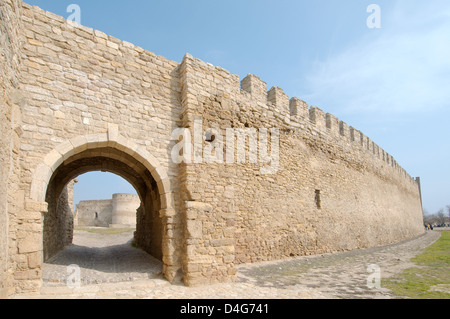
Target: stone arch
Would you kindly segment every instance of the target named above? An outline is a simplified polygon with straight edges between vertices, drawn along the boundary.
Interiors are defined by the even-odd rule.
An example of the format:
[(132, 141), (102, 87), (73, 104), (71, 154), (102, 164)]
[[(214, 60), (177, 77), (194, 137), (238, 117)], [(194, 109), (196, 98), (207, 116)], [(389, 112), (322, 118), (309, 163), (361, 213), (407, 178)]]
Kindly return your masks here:
[(161, 206), (162, 214), (164, 215), (173, 209), (171, 204), (170, 187), (169, 178), (165, 169), (154, 156), (149, 153), (143, 146), (139, 146), (135, 143), (113, 131), (109, 129), (107, 133), (102, 133), (85, 136), (79, 136), (62, 143), (45, 156), (43, 162), (39, 164), (35, 170), (32, 178), (30, 194), (30, 200), (37, 202), (44, 202), (48, 184), (53, 174), (60, 165), (71, 157), (80, 153), (86, 150), (105, 147), (114, 148), (131, 156), (144, 165), (150, 172), (157, 183), (160, 191)]
[[(81, 167), (80, 170), (72, 169), (66, 180), (60, 181), (57, 185), (65, 185), (70, 179), (86, 172), (96, 170), (109, 171), (118, 175), (130, 182), (137, 191), (143, 203), (146, 195), (141, 180), (137, 179), (129, 172), (140, 172), (146, 179), (147, 183), (155, 184), (159, 197), (158, 210), (162, 225), (160, 242), (161, 254), (160, 258), (164, 264), (164, 275), (170, 282), (174, 279), (179, 267), (173, 264), (173, 261), (178, 259), (173, 250), (166, 249), (173, 246), (172, 239), (167, 236), (167, 222), (174, 213), (170, 183), (167, 171), (154, 156), (149, 153), (144, 146), (140, 146), (134, 142), (121, 136), (116, 128), (109, 128), (107, 132), (75, 137), (59, 145), (47, 154), (33, 173), (29, 198), (29, 202), (41, 203), (40, 207), (46, 207), (47, 201), (47, 192), (55, 176), (62, 167), (69, 167), (73, 164), (75, 168), (84, 158), (94, 158), (98, 156), (104, 156), (114, 163), (126, 165), (130, 170), (111, 170), (106, 163), (94, 162), (88, 169)], [(56, 189), (57, 194), (63, 189)]]

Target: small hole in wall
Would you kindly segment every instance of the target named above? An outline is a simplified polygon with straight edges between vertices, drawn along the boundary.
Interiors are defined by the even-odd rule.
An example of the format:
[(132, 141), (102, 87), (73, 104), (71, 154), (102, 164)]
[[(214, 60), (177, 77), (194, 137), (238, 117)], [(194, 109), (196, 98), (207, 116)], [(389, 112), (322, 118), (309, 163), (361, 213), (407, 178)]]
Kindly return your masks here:
[(315, 190), (315, 201), (317, 209), (321, 209), (322, 208), (321, 205), (321, 191), (319, 190)]
[(95, 212), (95, 219), (98, 219), (98, 214), (99, 213)]
[(210, 133), (206, 133), (205, 140), (207, 142), (213, 142), (215, 139), (215, 135), (214, 135)]

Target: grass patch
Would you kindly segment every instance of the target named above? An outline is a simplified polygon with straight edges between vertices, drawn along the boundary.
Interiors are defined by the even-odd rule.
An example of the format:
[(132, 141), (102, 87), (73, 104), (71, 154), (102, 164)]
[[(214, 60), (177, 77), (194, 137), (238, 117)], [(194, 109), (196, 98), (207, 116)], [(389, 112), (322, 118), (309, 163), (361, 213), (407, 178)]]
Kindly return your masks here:
[(405, 270), (398, 276), (383, 280), (383, 287), (390, 289), (395, 295), (416, 299), (450, 299), (450, 231), (443, 231), (439, 240), (432, 245), (426, 248), (422, 254), (410, 259), (417, 266)]
[(127, 232), (134, 230), (133, 228), (87, 228), (79, 227), (81, 228), (76, 227), (75, 230), (80, 231), (84, 231), (86, 232), (99, 234), (106, 235), (110, 235), (119, 234)]

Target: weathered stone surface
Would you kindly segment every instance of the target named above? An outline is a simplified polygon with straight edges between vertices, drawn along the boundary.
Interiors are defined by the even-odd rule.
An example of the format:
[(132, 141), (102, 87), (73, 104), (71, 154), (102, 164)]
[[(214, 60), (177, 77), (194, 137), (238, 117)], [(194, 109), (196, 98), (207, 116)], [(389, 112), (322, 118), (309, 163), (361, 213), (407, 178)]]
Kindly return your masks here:
[(187, 232), (187, 236), (190, 238), (196, 238), (200, 239), (203, 237), (203, 233), (202, 224), (200, 221), (188, 220), (189, 221), (186, 221), (187, 228), (186, 226)]
[[(248, 75), (240, 84), (238, 76), (186, 54), (181, 62), (171, 61), (99, 31), (69, 23), (62, 18), (16, 0), (5, 0), (0, 3), (1, 92), (0, 142), (0, 294), (20, 293), (39, 288), (41, 253), (44, 258), (57, 252), (71, 242), (73, 225), (70, 202), (71, 191), (67, 184), (80, 174), (93, 170), (113, 172), (127, 179), (139, 194), (142, 206), (138, 209), (135, 241), (140, 247), (164, 262), (164, 276), (173, 281), (182, 272), (186, 285), (194, 285), (227, 282), (235, 278), (235, 264), (280, 259), (289, 257), (341, 251), (382, 245), (413, 237), (423, 232), (419, 186), (393, 158), (362, 133), (331, 115), (296, 98), (290, 99), (279, 87), (267, 91), (267, 84), (255, 75)], [(188, 163), (172, 161), (171, 153), (177, 141), (172, 138), (174, 129), (184, 128), (192, 133), (197, 125), (207, 134), (192, 134), (193, 158)], [(236, 140), (247, 141), (227, 150), (226, 130), (235, 129)], [(255, 145), (248, 142), (256, 136)]]
[(41, 250), (42, 245), (41, 240), (41, 235), (38, 233), (30, 233), (24, 238), (20, 240), (18, 246), (18, 250), (20, 254), (31, 253), (37, 252)]

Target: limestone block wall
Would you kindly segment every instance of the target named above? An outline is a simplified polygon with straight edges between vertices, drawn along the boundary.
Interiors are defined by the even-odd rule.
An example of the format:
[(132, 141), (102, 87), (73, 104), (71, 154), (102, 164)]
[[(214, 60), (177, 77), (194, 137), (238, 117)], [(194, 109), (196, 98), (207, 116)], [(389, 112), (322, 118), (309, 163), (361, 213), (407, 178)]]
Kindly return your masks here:
[[(177, 237), (178, 243), (164, 243), (164, 236), (172, 236), (179, 230), (181, 230), (181, 226), (177, 225), (176, 228), (170, 224), (165, 224), (163, 220), (160, 219), (160, 212), (157, 208), (161, 205), (158, 193), (156, 189), (153, 189), (146, 193), (146, 197), (142, 200), (147, 209), (147, 213), (143, 209), (143, 205), (139, 206), (136, 213), (136, 231), (134, 235), (135, 243), (156, 258), (166, 263), (172, 258), (177, 259), (176, 262), (177, 266), (174, 269), (172, 280), (176, 278), (180, 281), (181, 258), (182, 254), (181, 247), (184, 241), (184, 237)], [(175, 217), (179, 222), (180, 218), (180, 211), (174, 211)]]
[[(18, 129), (20, 145), (14, 149), (17, 160), (17, 190), (12, 183), (2, 183), (8, 186), (8, 193), (19, 196), (21, 200), (14, 200), (15, 205), (22, 206), (17, 210), (30, 211), (22, 221), (15, 220), (13, 207), (8, 206), (9, 231), (7, 238), (2, 238), (1, 245), (9, 245), (11, 258), (21, 259), (23, 269), (15, 275), (8, 274), (16, 293), (35, 291), (40, 284), (40, 263), (25, 266), (24, 260), (28, 260), (31, 253), (42, 254), (42, 231), (47, 207), (44, 200), (51, 173), (66, 160), (71, 160), (70, 155), (79, 153), (86, 147), (95, 148), (102, 141), (115, 141), (103, 145), (135, 155), (146, 154), (144, 159), (152, 171), (161, 196), (164, 200), (158, 201), (156, 217), (171, 231), (158, 235), (165, 238), (166, 251), (180, 251), (182, 243), (179, 217), (172, 212), (180, 208), (178, 179), (174, 178), (178, 173), (178, 166), (168, 161), (171, 144), (170, 137), (181, 112), (177, 62), (170, 61), (129, 43), (107, 35), (102, 32), (81, 26), (75, 26), (61, 17), (18, 1), (5, 0), (6, 7), (15, 21), (2, 20), (1, 27), (15, 29), (22, 39), (19, 57), (23, 59), (17, 84), (23, 97), (20, 101), (21, 123)], [(181, 257), (174, 253), (166, 258), (166, 268), (173, 272), (180, 267)], [(11, 139), (6, 138), (1, 151), (11, 154)], [(24, 229), (36, 229), (36, 234), (18, 233), (19, 221)], [(2, 70), (13, 73), (11, 60), (2, 64)], [(21, 242), (37, 244), (26, 251), (20, 251)], [(10, 127), (12, 120), (2, 119), (2, 126)], [(12, 262), (6, 267), (14, 272), (18, 263)], [(7, 43), (4, 47), (14, 51), (16, 45)], [(21, 11), (18, 15), (13, 14), (14, 5)], [(114, 155), (117, 162), (124, 159)], [(80, 174), (91, 168), (87, 167)], [(108, 152), (101, 155), (110, 156)], [(102, 170), (101, 166), (94, 169)], [(120, 166), (117, 171), (122, 172)]]
[(108, 227), (112, 222), (112, 204), (111, 200), (88, 200), (86, 201), (80, 201), (79, 205), (77, 203), (74, 219), (75, 226), (87, 226), (104, 227)]
[[(225, 128), (246, 129), (277, 128), (279, 133), (279, 166), (272, 174), (263, 174), (261, 168), (269, 164), (250, 162), (249, 143), (247, 139), (245, 163), (224, 164), (195, 162), (183, 165), (182, 183), (186, 210), (186, 276), (191, 283), (223, 281), (232, 277), (234, 264), (280, 259), (295, 256), (335, 252), (376, 246), (391, 243), (416, 236), (423, 232), (422, 210), (418, 183), (405, 172), (392, 157), (362, 133), (331, 115), (296, 98), (291, 99), (278, 87), (267, 90), (266, 84), (256, 76), (249, 75), (240, 82), (237, 76), (187, 55), (183, 61), (181, 71), (183, 82), (183, 124), (194, 135), (195, 120), (200, 119), (205, 132), (212, 127), (218, 128), (219, 134), (226, 136)], [(203, 136), (201, 147), (196, 150), (204, 155), (211, 143)]]
[(48, 210), (44, 216), (43, 231), (43, 261), (45, 261), (63, 249), (68, 245), (72, 244), (73, 240), (74, 217), (73, 214), (73, 189), (75, 181), (73, 179), (65, 186), (59, 196), (55, 195), (55, 187), (49, 187), (47, 194)]
[[(421, 234), (423, 229), (419, 184), (386, 152), (360, 131), (333, 116), (295, 97), (289, 98), (280, 87), (267, 88), (266, 83), (255, 75), (249, 75), (242, 80), (222, 68), (213, 66), (186, 54), (181, 63), (171, 61), (99, 31), (73, 24), (56, 15), (14, 0), (3, 0), (0, 7), (1, 49), (0, 71), (2, 76), (0, 100), (1, 107), (0, 244), (0, 294), (37, 292), (41, 283), (41, 269), (44, 251), (57, 252), (70, 237), (70, 223), (62, 225), (57, 222), (55, 211), (71, 198), (66, 184), (80, 174), (94, 170), (110, 171), (127, 179), (138, 190), (142, 203), (137, 213), (136, 243), (164, 262), (164, 275), (170, 282), (181, 276), (187, 286), (232, 281), (236, 276), (236, 264), (369, 247), (391, 243)], [(177, 142), (171, 134), (178, 128), (186, 128), (193, 138), (192, 161), (178, 163), (172, 160), (172, 151)], [(225, 148), (227, 129), (237, 134), (229, 141), (247, 141), (243, 149)], [(46, 234), (59, 234), (50, 240)], [(196, 127), (204, 131), (197, 135)]]
[(22, 26), (20, 18), (22, 14), (21, 6), (19, 1), (0, 1), (0, 8), (0, 297), (5, 297), (13, 291), (12, 284), (15, 269), (18, 261), (15, 252), (17, 248), (15, 244), (17, 227), (17, 221), (21, 218), (26, 218), (23, 214), (18, 216), (18, 208), (23, 202), (23, 194), (19, 189), (20, 182), (18, 178), (20, 167), (18, 161), (20, 148), (21, 120), (21, 113), (20, 106), (23, 102), (23, 96), (20, 91), (20, 73), (22, 61), (22, 44), (21, 30)]

